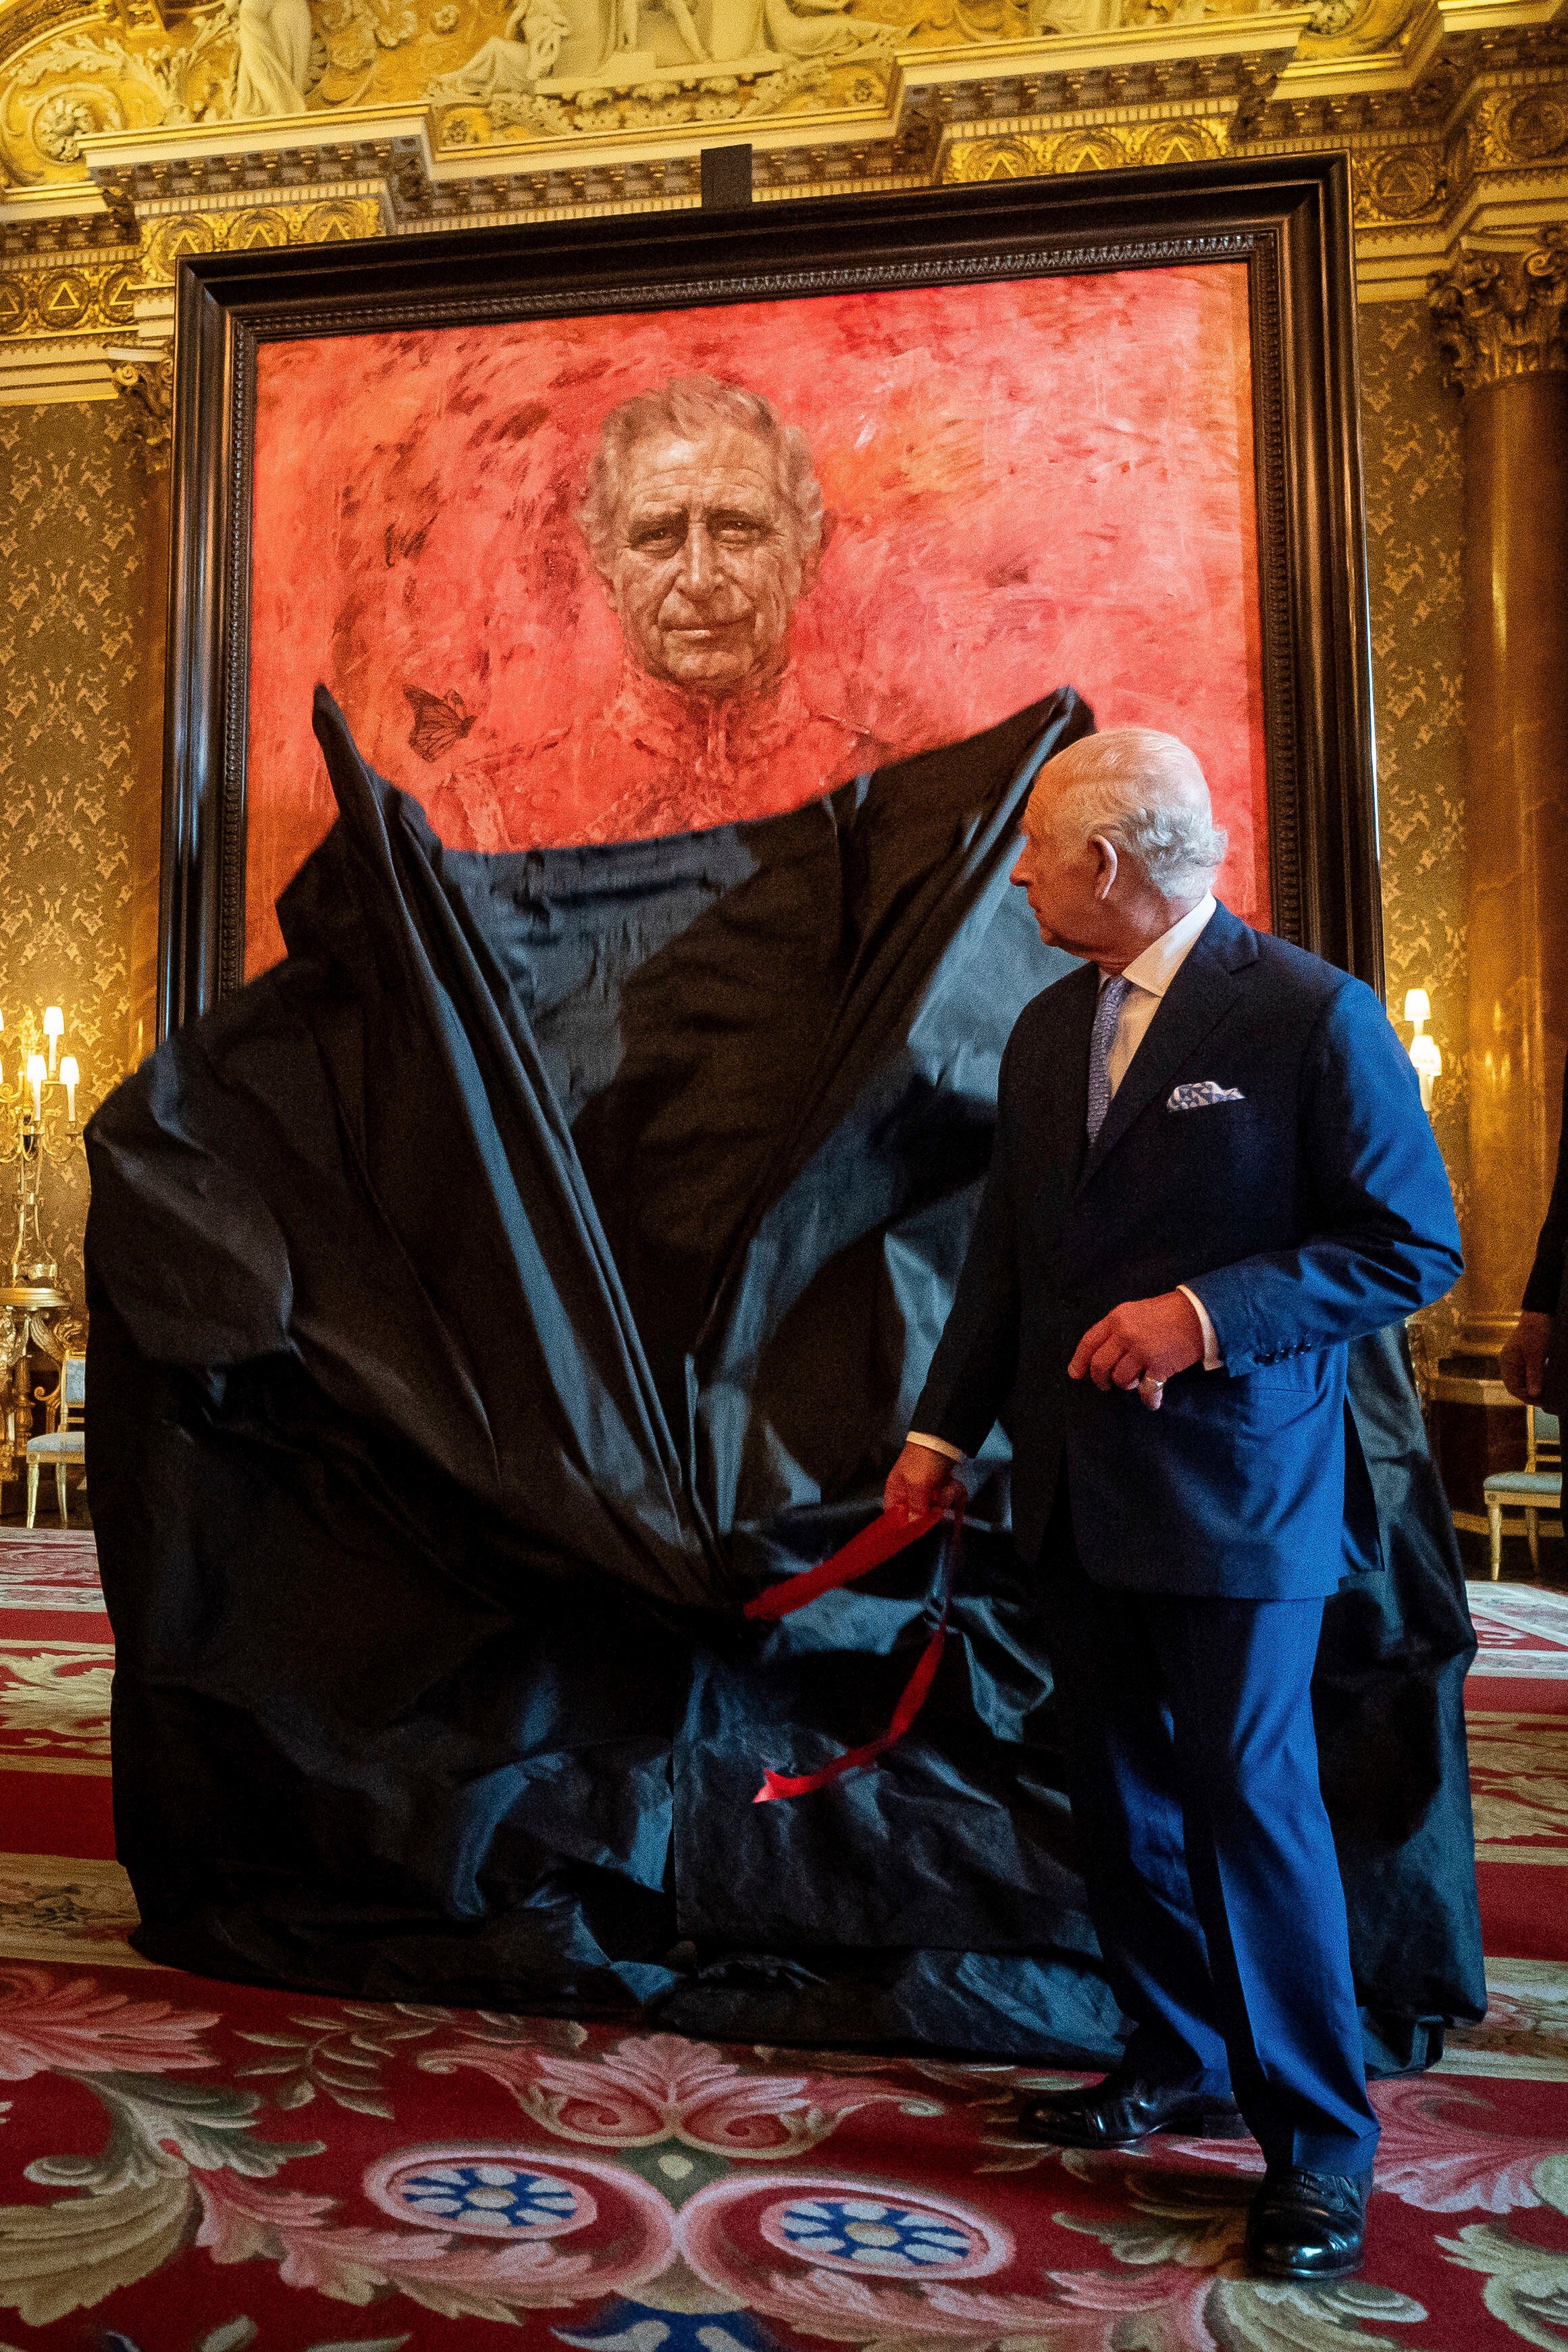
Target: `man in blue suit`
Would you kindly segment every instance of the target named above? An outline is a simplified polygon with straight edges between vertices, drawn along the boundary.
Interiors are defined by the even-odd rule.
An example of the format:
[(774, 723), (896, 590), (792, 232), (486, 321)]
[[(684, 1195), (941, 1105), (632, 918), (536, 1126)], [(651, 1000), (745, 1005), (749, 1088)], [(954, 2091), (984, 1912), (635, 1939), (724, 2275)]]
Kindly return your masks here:
[(1256, 2134), (1268, 2168), (1247, 2222), (1252, 2267), (1272, 2277), (1335, 2278), (1358, 2266), (1378, 2126), (1367, 2097), (1342, 1886), (1319, 1782), (1310, 1686), (1325, 1595), (1381, 1563), (1370, 1484), (1345, 1403), (1347, 1345), (1441, 1296), (1462, 1270), (1450, 1193), (1408, 1060), (1372, 991), (1333, 967), (1232, 917), (1209, 887), (1226, 848), (1196, 758), (1172, 736), (1131, 728), (1082, 740), (1047, 765), (1029, 803), (1016, 869), (1045, 940), (1087, 961), (1024, 1009), (1004, 1055), (993, 1162), (956, 1297), (886, 1500), (897, 1511), (956, 1499), (955, 1460), (976, 1453), (999, 1418), (1012, 1438), (1015, 1538), (1023, 1559), (1038, 1563), (1089, 1897), (1113, 1990), (1134, 2028), (1118, 2069), (1099, 2084), (1034, 2101), (1026, 2125), (1040, 2138), (1078, 2148), (1127, 2146), (1159, 2129)]

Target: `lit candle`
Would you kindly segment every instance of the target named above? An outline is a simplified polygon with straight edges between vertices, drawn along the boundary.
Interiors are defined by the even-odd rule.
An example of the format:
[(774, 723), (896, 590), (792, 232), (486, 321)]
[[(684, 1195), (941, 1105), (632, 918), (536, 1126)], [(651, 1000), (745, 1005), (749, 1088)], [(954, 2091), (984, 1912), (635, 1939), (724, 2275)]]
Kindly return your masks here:
[(79, 1064), (74, 1056), (67, 1055), (61, 1060), (59, 1075), (66, 1087), (68, 1101), (68, 1125), (73, 1128), (76, 1124), (75, 1094), (79, 1079)]
[(33, 1115), (35, 1122), (41, 1121), (41, 1094), (46, 1074), (46, 1066), (43, 1055), (34, 1054), (27, 1056), (26, 1070), (26, 1082), (32, 1092), (33, 1099)]
[(63, 1033), (63, 1012), (58, 1006), (49, 1006), (45, 1009), (43, 1025), (48, 1043), (48, 1075), (54, 1076), (58, 1043)]
[(1417, 1072), (1423, 1107), (1430, 1113), (1433, 1108), (1434, 1083), (1442, 1073), (1442, 1055), (1435, 1039), (1424, 1033), (1418, 1033), (1409, 1048), (1410, 1057)]

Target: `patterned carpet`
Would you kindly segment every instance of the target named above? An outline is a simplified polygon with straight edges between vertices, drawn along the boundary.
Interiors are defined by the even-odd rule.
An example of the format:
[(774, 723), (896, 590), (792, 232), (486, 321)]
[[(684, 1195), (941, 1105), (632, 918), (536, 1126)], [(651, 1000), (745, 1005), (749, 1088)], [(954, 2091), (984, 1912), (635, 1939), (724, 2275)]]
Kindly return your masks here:
[(1032, 2070), (772, 2051), (428, 2007), (378, 2007), (222, 1986), (146, 1965), (127, 1946), (131, 1896), (112, 1857), (107, 1730), (111, 1652), (89, 1534), (0, 1535), (0, 2352), (37, 2346), (72, 2352), (486, 2352), (529, 2340), (546, 2352), (798, 2352), (844, 2344), (881, 2352), (1485, 2352), (1568, 2345), (1568, 1598), (1522, 1586), (1470, 1588), (1483, 1649), (1468, 1690), (1492, 2011), (1429, 2077), (1378, 2090), (1385, 2134), (1364, 2275), (1313, 2292), (1254, 2284), (1239, 2273), (1241, 2219), (1258, 2160), (1250, 2144), (1157, 2143), (1158, 2154), (1081, 2159), (1029, 2147), (1016, 2129), (1022, 2098), (1049, 2078)]

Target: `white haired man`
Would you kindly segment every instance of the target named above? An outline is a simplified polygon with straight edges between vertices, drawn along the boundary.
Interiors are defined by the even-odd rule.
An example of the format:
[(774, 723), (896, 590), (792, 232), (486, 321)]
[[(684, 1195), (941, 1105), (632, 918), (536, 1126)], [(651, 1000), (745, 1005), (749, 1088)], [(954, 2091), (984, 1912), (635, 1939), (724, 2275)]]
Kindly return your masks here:
[(1034, 2101), (1026, 2126), (1046, 2141), (1085, 2148), (1127, 2146), (1159, 2129), (1256, 2134), (1267, 2160), (1247, 2237), (1253, 2267), (1288, 2279), (1339, 2277), (1360, 2263), (1377, 2125), (1367, 2096), (1342, 1892), (1319, 1785), (1310, 1686), (1324, 1599), (1347, 1573), (1380, 1565), (1370, 1483), (1344, 1405), (1347, 1345), (1442, 1295), (1462, 1267), (1449, 1191), (1408, 1061), (1373, 992), (1316, 958), (1240, 923), (1211, 894), (1224, 846), (1197, 760), (1172, 736), (1132, 728), (1079, 740), (1047, 765), (1030, 802), (1016, 873), (1045, 939), (1087, 960), (1024, 1010), (1003, 1057), (994, 1157), (954, 1303), (886, 1500), (910, 1512), (957, 1496), (954, 1459), (976, 1452), (999, 1417), (1012, 1440), (1015, 1541), (1039, 1573), (1084, 1876), (1112, 1989), (1134, 2029), (1118, 2067), (1100, 2083)]
[(531, 836), (567, 841), (632, 839), (786, 811), (880, 762), (887, 748), (847, 719), (811, 707), (791, 665), (790, 633), (796, 604), (813, 588), (830, 529), (806, 438), (756, 392), (695, 375), (632, 396), (606, 415), (577, 518), (592, 562), (621, 628), (625, 658), (620, 686), (605, 710), (540, 740), (520, 764), (509, 757), (489, 779), (476, 762), (429, 801), (436, 825), (455, 846), (510, 847), (509, 812), (525, 812)]

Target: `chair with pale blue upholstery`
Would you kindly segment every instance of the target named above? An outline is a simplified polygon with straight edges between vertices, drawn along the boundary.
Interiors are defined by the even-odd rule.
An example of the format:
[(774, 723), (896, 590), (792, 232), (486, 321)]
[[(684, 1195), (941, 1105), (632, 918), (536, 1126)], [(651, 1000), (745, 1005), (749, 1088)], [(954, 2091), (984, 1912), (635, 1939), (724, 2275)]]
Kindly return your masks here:
[[(1526, 1531), (1533, 1570), (1539, 1576), (1540, 1517), (1543, 1510), (1561, 1509), (1562, 1484), (1560, 1427), (1558, 1418), (1537, 1407), (1526, 1406), (1527, 1456), (1524, 1469), (1494, 1473), (1484, 1479), (1483, 1493), (1489, 1524), (1491, 1580), (1500, 1577), (1502, 1538), (1505, 1532)], [(1548, 1525), (1547, 1533), (1562, 1536), (1562, 1517)], [(1510, 1507), (1521, 1516), (1505, 1527), (1504, 1511)]]
[(85, 1408), (87, 1361), (85, 1352), (67, 1349), (62, 1361), (54, 1427), (29, 1439), (27, 1446), (27, 1528), (35, 1525), (40, 1472), (45, 1461), (54, 1462), (60, 1525), (68, 1526), (67, 1496), (67, 1469), (73, 1465), (85, 1468), (85, 1437), (79, 1423)]

